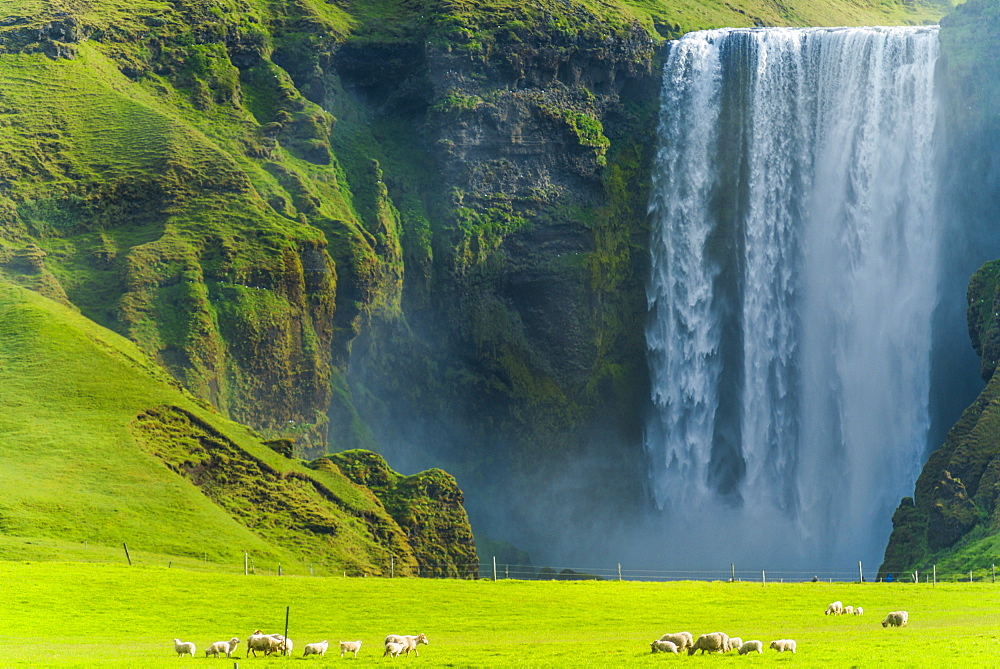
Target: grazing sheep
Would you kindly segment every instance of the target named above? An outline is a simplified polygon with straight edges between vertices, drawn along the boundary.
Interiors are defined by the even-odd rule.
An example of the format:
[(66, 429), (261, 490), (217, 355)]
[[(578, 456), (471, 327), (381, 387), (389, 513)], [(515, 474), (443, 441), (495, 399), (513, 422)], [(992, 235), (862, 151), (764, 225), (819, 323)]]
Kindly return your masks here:
[(692, 655), (700, 649), (703, 655), (706, 651), (713, 652), (725, 652), (728, 648), (728, 635), (720, 632), (701, 634), (688, 651), (688, 655)]
[(359, 639), (358, 641), (340, 641), (341, 657), (345, 657), (344, 656), (346, 652), (353, 652), (355, 659), (361, 647), (362, 643)]
[(796, 650), (796, 641), (789, 639), (785, 639), (781, 640), (775, 640), (770, 643), (770, 648), (774, 649), (778, 652), (782, 652), (789, 651), (795, 654)]
[(739, 648), (739, 654), (744, 655), (755, 652), (762, 654), (762, 649), (763, 643), (759, 640), (751, 640), (743, 643)]
[(660, 640), (666, 641), (670, 641), (677, 646), (678, 650), (682, 652), (693, 645), (693, 635), (689, 632), (684, 631), (677, 633), (668, 633), (660, 637)]
[(862, 616), (864, 612), (863, 607), (859, 606), (855, 608), (854, 615)]
[(661, 652), (676, 654), (678, 653), (678, 647), (674, 642), (660, 639), (650, 643), (652, 653)]
[(313, 654), (317, 654), (323, 657), (328, 648), (328, 641), (326, 640), (320, 642), (305, 644), (303, 657)]
[(259, 630), (255, 630), (253, 634), (247, 639), (247, 657), (251, 651), (256, 658), (257, 651), (261, 651), (266, 656), (278, 650), (283, 639), (280, 635), (265, 635)]
[(407, 656), (412, 649), (416, 657), (420, 657), (417, 651), (417, 645), (421, 644), (430, 645), (424, 633), (415, 635), (388, 635), (383, 642), (387, 644), (391, 642), (400, 643), (404, 645), (403, 651)]
[(294, 644), (290, 638), (286, 638), (279, 634), (270, 635), (278, 641), (278, 646), (276, 650), (282, 655), (291, 656)]
[(389, 641), (385, 643), (385, 649), (383, 657), (389, 656), (390, 657), (397, 657), (405, 650), (406, 646), (402, 643)]
[(854, 611), (854, 607), (850, 605), (846, 605), (843, 610), (843, 614), (846, 615), (853, 615)]
[(733, 650), (738, 650), (742, 646), (743, 642), (742, 638), (736, 637), (729, 637), (727, 644), (726, 652), (730, 652)]
[(891, 626), (898, 627), (905, 626), (908, 621), (908, 612), (904, 611), (896, 611), (888, 614), (882, 622), (882, 626), (885, 627)]
[(196, 652), (195, 644), (191, 642), (184, 642), (174, 637), (174, 647), (179, 658), (186, 654), (190, 654), (193, 658)]
[(210, 655), (217, 657), (222, 653), (224, 653), (228, 659), (241, 641), (236, 637), (234, 637), (228, 641), (222, 641), (214, 642), (206, 651), (206, 658)]
[(841, 615), (843, 612), (843, 605), (841, 601), (836, 601), (829, 604), (825, 612), (825, 615)]

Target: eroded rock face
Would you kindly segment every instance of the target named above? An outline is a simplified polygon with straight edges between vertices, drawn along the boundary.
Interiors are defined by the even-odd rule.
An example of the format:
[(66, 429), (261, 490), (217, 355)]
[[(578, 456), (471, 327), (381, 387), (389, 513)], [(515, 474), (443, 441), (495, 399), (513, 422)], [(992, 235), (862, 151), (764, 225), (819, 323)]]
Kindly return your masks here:
[(978, 523), (978, 510), (969, 496), (965, 486), (961, 480), (953, 478), (950, 472), (943, 470), (940, 480), (934, 490), (935, 503), (930, 507), (928, 522), (928, 545), (932, 551), (952, 546)]

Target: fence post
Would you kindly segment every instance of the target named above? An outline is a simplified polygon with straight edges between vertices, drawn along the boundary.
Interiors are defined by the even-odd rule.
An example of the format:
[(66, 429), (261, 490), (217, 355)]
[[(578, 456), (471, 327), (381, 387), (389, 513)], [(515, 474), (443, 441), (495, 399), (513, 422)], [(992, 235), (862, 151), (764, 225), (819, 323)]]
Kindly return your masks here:
[(284, 635), (283, 650), (282, 655), (290, 655), (287, 641), (288, 637), (289, 617), (289, 613), (290, 607), (286, 605), (286, 617), (285, 622)]
[(858, 561), (859, 569), (859, 582), (864, 583), (863, 574), (862, 561)]
[(932, 587), (936, 587), (936, 562), (933, 566), (933, 582)]
[(992, 581), (995, 585), (995, 564), (993, 564), (992, 567)]
[(245, 577), (249, 573), (248, 554), (246, 551), (244, 554), (244, 573)]
[(132, 564), (126, 542), (123, 542), (123, 546), (126, 557), (129, 565), (131, 566)]
[(974, 582), (973, 581), (973, 572), (974, 571), (970, 570), (970, 583)]
[(763, 588), (766, 584), (766, 577), (765, 572), (766, 571), (762, 570), (762, 586)]
[(734, 582), (736, 581), (735, 576), (735, 568), (734, 563), (731, 563), (731, 581)]
[(618, 580), (621, 581), (622, 579), (621, 568), (621, 564), (617, 562), (617, 566)]
[(392, 554), (390, 557), (390, 578), (394, 578), (394, 557)]
[(279, 562), (277, 572), (278, 577), (283, 575), (282, 566)]
[(497, 582), (497, 573), (496, 558), (497, 557), (493, 556), (493, 580)]

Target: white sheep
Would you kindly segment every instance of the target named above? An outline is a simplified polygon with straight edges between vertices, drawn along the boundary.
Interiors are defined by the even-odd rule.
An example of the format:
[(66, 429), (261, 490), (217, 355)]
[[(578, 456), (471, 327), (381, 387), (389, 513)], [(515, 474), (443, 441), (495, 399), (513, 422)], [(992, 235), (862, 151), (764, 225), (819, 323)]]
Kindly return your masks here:
[(240, 641), (237, 637), (234, 637), (228, 641), (218, 641), (213, 643), (206, 651), (206, 658), (210, 655), (217, 657), (223, 653), (228, 657), (231, 657), (232, 652), (235, 650)]
[(739, 637), (729, 637), (727, 644), (726, 652), (730, 652), (734, 650), (738, 650), (743, 644), (743, 640)]
[(257, 651), (261, 651), (266, 656), (278, 650), (281, 645), (281, 635), (268, 635), (264, 634), (259, 630), (255, 630), (253, 634), (248, 637), (247, 642), (247, 653), (252, 652), (255, 657), (257, 656)]
[(402, 643), (389, 641), (385, 643), (385, 649), (383, 657), (389, 656), (390, 657), (397, 657), (405, 650), (406, 646)]
[(693, 645), (693, 635), (689, 632), (684, 631), (676, 633), (667, 633), (660, 637), (660, 640), (666, 641), (670, 641), (677, 646), (678, 650), (682, 652)]
[(720, 632), (701, 634), (688, 651), (688, 655), (692, 655), (700, 649), (703, 655), (706, 651), (713, 652), (725, 652), (728, 647), (728, 635)]
[(882, 622), (882, 626), (885, 627), (891, 626), (898, 627), (905, 626), (908, 621), (908, 612), (904, 611), (897, 611), (895, 612), (890, 612)]
[(278, 642), (278, 646), (276, 650), (282, 655), (291, 656), (294, 644), (290, 638), (286, 638), (279, 634), (274, 634), (272, 635)]
[(774, 640), (770, 644), (770, 648), (774, 649), (778, 652), (782, 652), (789, 651), (795, 654), (796, 650), (796, 642), (790, 639)]
[(862, 616), (864, 613), (863, 607), (859, 606), (855, 608), (854, 615)]
[(744, 655), (754, 652), (761, 654), (763, 645), (761, 640), (751, 640), (743, 643), (739, 648), (739, 654)]
[(825, 612), (825, 615), (841, 615), (843, 612), (843, 605), (841, 601), (836, 601), (829, 604)]
[(854, 613), (854, 607), (850, 605), (846, 605), (843, 610), (843, 614), (846, 615), (853, 615)]
[(660, 652), (676, 654), (678, 653), (678, 647), (674, 642), (660, 639), (650, 643), (652, 653)]
[(345, 657), (344, 656), (346, 652), (353, 652), (355, 659), (361, 647), (362, 643), (359, 639), (358, 641), (340, 641), (341, 657)]
[(321, 642), (306, 644), (303, 657), (314, 654), (324, 657), (328, 647), (328, 641), (325, 640)]
[(430, 645), (424, 633), (415, 635), (388, 635), (383, 642), (387, 644), (393, 642), (403, 644), (404, 648), (403, 651), (407, 656), (412, 649), (416, 657), (420, 657), (417, 651), (417, 645), (421, 644)]
[(190, 654), (193, 658), (196, 652), (195, 644), (191, 642), (184, 642), (174, 637), (174, 648), (179, 658), (186, 654)]

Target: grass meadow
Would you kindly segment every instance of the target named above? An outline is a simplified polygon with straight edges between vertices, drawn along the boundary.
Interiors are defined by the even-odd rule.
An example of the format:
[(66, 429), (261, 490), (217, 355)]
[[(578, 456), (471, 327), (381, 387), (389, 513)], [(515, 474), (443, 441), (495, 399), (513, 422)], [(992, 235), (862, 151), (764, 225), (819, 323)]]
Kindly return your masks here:
[[(233, 666), (348, 666), (404, 664), (469, 667), (537, 666), (776, 665), (856, 667), (1000, 667), (1000, 585), (985, 583), (912, 584), (778, 583), (673, 582), (448, 580), (235, 575), (202, 573), (174, 568), (101, 564), (0, 561), (0, 664), (4, 666), (122, 667)], [(663, 633), (685, 630), (696, 634), (720, 630), (747, 640), (796, 639), (797, 654), (667, 656), (649, 653), (649, 642)], [(246, 658), (243, 643), (232, 660), (206, 658), (203, 649), (212, 642), (237, 636), (243, 641), (257, 627), (269, 633), (283, 631), (286, 607), (290, 610), (289, 637), (296, 643), (294, 657)], [(382, 658), (381, 640), (387, 633), (412, 634), (425, 632), (431, 644), (420, 647), (420, 658)], [(824, 616), (826, 604), (838, 600), (865, 608), (865, 616)], [(897, 629), (880, 627), (886, 611), (908, 609), (910, 625)], [(196, 643), (200, 657), (178, 659), (173, 652), (173, 637)], [(338, 657), (337, 641), (361, 639), (364, 645), (357, 659)], [(325, 658), (301, 657), (304, 644), (327, 639), (332, 648)]]

